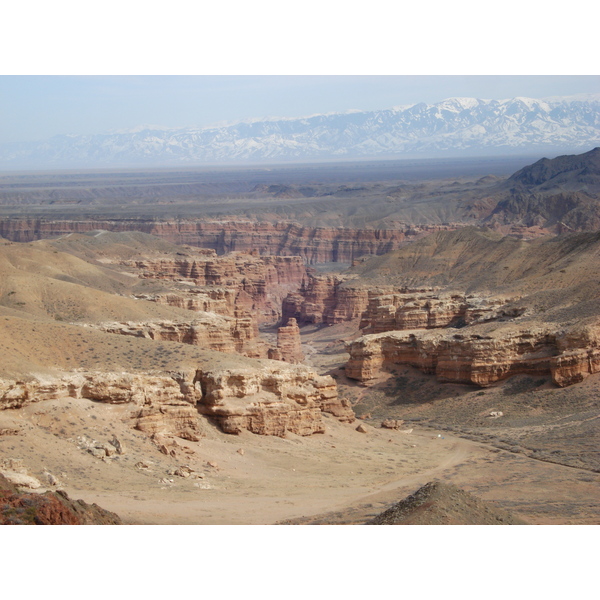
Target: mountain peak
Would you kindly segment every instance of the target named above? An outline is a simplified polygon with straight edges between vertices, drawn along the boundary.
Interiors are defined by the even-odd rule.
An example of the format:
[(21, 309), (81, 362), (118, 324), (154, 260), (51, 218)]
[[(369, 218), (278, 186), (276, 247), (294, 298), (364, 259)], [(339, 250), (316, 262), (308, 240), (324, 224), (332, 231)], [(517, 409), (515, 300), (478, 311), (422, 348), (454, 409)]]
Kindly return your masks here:
[(365, 159), (452, 155), (461, 152), (494, 154), (511, 152), (552, 151), (579, 152), (600, 144), (600, 98), (587, 101), (541, 100), (523, 97), (497, 101), (456, 96), (435, 104), (421, 103), (373, 111), (355, 110), (298, 117), (263, 117), (207, 127), (170, 128), (153, 125), (142, 125), (129, 130), (98, 135), (57, 136), (44, 142), (13, 144), (0, 147), (0, 168), (68, 168), (102, 166), (165, 166), (248, 161), (259, 162), (336, 159)]

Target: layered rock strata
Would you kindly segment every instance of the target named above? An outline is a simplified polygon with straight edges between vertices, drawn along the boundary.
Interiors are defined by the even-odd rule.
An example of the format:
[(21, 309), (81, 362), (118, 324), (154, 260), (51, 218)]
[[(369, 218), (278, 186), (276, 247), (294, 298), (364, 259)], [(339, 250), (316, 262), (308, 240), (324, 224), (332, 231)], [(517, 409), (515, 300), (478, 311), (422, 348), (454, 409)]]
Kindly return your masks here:
[(115, 404), (134, 404), (137, 408), (133, 413), (134, 427), (152, 435), (157, 433), (192, 440), (200, 440), (200, 429), (196, 404), (200, 398), (201, 392), (194, 382), (195, 372), (164, 375), (99, 372), (70, 375), (47, 382), (35, 380), (25, 381), (14, 381), (0, 380), (0, 409), (9, 409), (20, 408), (30, 403), (67, 397), (84, 398), (94, 401)]
[(214, 418), (225, 433), (237, 433), (245, 429), (257, 434), (283, 436), (287, 432), (304, 435), (325, 431), (321, 413), (326, 412), (345, 422), (353, 422), (354, 414), (348, 402), (339, 398), (335, 381), (330, 376), (320, 376), (312, 369), (299, 365), (285, 365), (271, 361), (263, 361), (253, 367), (226, 369), (219, 368), (168, 374), (134, 373), (82, 373), (71, 375), (49, 382), (0, 380), (0, 410), (20, 408), (30, 403), (64, 397), (86, 398), (92, 401), (134, 406), (131, 415), (134, 427), (148, 434), (161, 448), (170, 439), (177, 437), (198, 442), (206, 424), (202, 415)]
[(269, 358), (295, 364), (303, 362), (304, 356), (301, 346), (300, 330), (295, 319), (290, 317), (286, 325), (278, 328), (277, 339), (277, 348), (269, 350)]
[(170, 376), (165, 375), (100, 373), (87, 375), (80, 391), (81, 397), (100, 402), (115, 403), (133, 403), (139, 407), (132, 414), (135, 428), (153, 437), (158, 436), (177, 437), (193, 441), (201, 440), (201, 432), (196, 405), (201, 395), (200, 389), (194, 384), (194, 372), (190, 373), (177, 373)]
[(514, 318), (523, 314), (525, 309), (504, 306), (519, 298), (502, 296), (484, 297), (457, 292), (446, 292), (433, 287), (397, 289), (392, 286), (366, 287), (357, 275), (315, 275), (310, 272), (298, 291), (290, 294), (282, 302), (282, 318), (284, 322), (293, 317), (301, 324), (322, 323), (329, 325), (360, 319), (360, 328), (366, 333), (377, 333), (394, 330), (421, 329), (466, 325), (504, 318)]
[(290, 294), (282, 302), (282, 317), (284, 324), (289, 318), (294, 318), (300, 323), (322, 323), (330, 325), (352, 320), (361, 316), (368, 305), (369, 297), (369, 292), (368, 288), (344, 286), (341, 285), (356, 278), (356, 276), (336, 275), (316, 275), (308, 274), (307, 278), (298, 291)]
[(275, 366), (265, 366), (261, 369), (233, 369), (206, 371), (198, 371), (196, 378), (202, 387), (202, 399), (199, 405), (200, 412), (217, 420), (222, 430), (227, 433), (237, 434), (245, 430), (264, 435), (284, 436), (286, 432), (304, 436), (324, 432), (322, 412), (331, 413), (341, 421), (350, 422), (354, 421), (354, 414), (347, 401), (338, 399), (336, 382), (330, 376), (319, 376), (310, 368), (299, 365), (283, 367)]
[(155, 294), (136, 294), (132, 296), (136, 299), (143, 300), (196, 312), (209, 312), (225, 316), (241, 318), (250, 316), (243, 298), (239, 298), (239, 292), (234, 288), (228, 288), (204, 286), (205, 287), (196, 287), (184, 290), (177, 290), (169, 293)]
[(235, 251), (248, 252), (255, 251), (264, 256), (299, 256), (308, 264), (338, 262), (350, 264), (358, 257), (371, 254), (380, 255), (396, 249), (403, 243), (440, 230), (448, 230), (450, 226), (425, 225), (421, 226), (407, 225), (400, 229), (363, 229), (307, 227), (292, 222), (220, 221), (179, 221), (173, 222), (137, 219), (80, 221), (12, 218), (2, 218), (0, 222), (0, 236), (13, 241), (27, 242), (74, 233), (85, 233), (100, 229), (116, 232), (139, 231), (161, 237), (177, 244), (213, 249), (219, 254)]
[(504, 306), (518, 298), (506, 297), (480, 297), (458, 293), (446, 293), (423, 289), (379, 295), (375, 292), (370, 292), (368, 305), (362, 316), (360, 327), (366, 334), (397, 330), (428, 329), (465, 326), (498, 319), (515, 318), (524, 314), (525, 309)]
[[(251, 314), (260, 322), (279, 320), (282, 299), (289, 293), (298, 289), (307, 275), (307, 269), (299, 256), (271, 256), (261, 257), (237, 252), (223, 256), (204, 256), (189, 258), (174, 258), (130, 261), (124, 264), (133, 268), (144, 278), (168, 280), (186, 283), (197, 287), (186, 294), (188, 307), (204, 302), (205, 306), (232, 316), (246, 316)], [(178, 303), (179, 299), (167, 296), (163, 298), (168, 302)], [(181, 304), (187, 304), (182, 298)], [(193, 293), (197, 298), (190, 298)]]
[(250, 318), (234, 318), (226, 317), (212, 313), (198, 313), (198, 318), (191, 321), (178, 321), (117, 322), (90, 324), (85, 325), (110, 333), (146, 338), (159, 341), (170, 341), (194, 345), (221, 352), (236, 353), (255, 358), (266, 357), (268, 349), (265, 343), (258, 339), (258, 330), (255, 321)]
[(592, 324), (558, 332), (547, 326), (514, 327), (494, 329), (473, 327), (468, 331), (404, 331), (365, 335), (347, 345), (350, 358), (346, 367), (346, 376), (363, 381), (374, 379), (387, 365), (410, 365), (428, 373), (435, 374), (440, 381), (475, 384), (484, 387), (517, 374), (550, 376), (554, 383), (562, 387), (580, 382), (589, 375), (600, 371), (600, 323)]

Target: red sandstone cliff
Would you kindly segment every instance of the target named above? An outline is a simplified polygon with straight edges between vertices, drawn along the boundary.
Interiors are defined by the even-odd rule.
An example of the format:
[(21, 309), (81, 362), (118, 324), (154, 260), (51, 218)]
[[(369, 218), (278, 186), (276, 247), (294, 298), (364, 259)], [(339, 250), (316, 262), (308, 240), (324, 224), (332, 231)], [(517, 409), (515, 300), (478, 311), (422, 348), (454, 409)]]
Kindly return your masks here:
[(468, 330), (398, 331), (366, 335), (346, 346), (350, 356), (346, 369), (346, 376), (363, 381), (373, 379), (388, 364), (410, 365), (428, 373), (435, 374), (441, 381), (476, 384), (484, 387), (517, 374), (550, 375), (553, 382), (562, 387), (579, 382), (589, 375), (600, 371), (600, 323), (595, 322), (558, 331), (548, 326), (534, 324), (494, 328), (477, 326)]
[(380, 255), (396, 249), (404, 242), (449, 227), (445, 226), (407, 226), (402, 230), (330, 228), (304, 227), (296, 223), (284, 222), (226, 221), (214, 221), (198, 222), (192, 221), (160, 222), (140, 219), (118, 220), (77, 221), (13, 218), (2, 218), (0, 222), (0, 236), (13, 241), (28, 242), (39, 239), (55, 237), (71, 233), (84, 233), (100, 229), (116, 232), (139, 231), (161, 237), (174, 243), (213, 249), (219, 254), (235, 251), (256, 252), (261, 255), (286, 256), (299, 256), (308, 264), (331, 262), (351, 263), (358, 257), (371, 254)]
[(221, 314), (239, 317), (247, 317), (251, 316), (259, 322), (279, 320), (282, 298), (290, 292), (296, 290), (307, 276), (306, 266), (298, 256), (267, 256), (263, 257), (237, 252), (222, 256), (201, 256), (190, 258), (173, 258), (127, 261), (126, 265), (134, 269), (144, 278), (160, 279), (181, 282), (198, 286), (181, 294), (159, 296), (155, 299), (168, 304), (181, 305), (187, 308), (199, 305), (209, 307)]

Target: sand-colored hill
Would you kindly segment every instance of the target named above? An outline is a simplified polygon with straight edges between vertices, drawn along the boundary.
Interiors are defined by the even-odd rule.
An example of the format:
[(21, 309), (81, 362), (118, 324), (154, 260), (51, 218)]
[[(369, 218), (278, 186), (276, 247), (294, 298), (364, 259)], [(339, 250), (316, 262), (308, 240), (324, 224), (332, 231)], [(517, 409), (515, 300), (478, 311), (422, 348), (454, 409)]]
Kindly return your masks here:
[(600, 233), (586, 233), (558, 236), (549, 236), (527, 241), (468, 226), (457, 231), (436, 233), (403, 248), (380, 257), (373, 257), (356, 265), (350, 272), (356, 274), (369, 285), (392, 285), (400, 287), (447, 286), (459, 287), (470, 293), (489, 291), (500, 293), (506, 290), (534, 290), (567, 288), (588, 281), (595, 285), (595, 276), (600, 270)]

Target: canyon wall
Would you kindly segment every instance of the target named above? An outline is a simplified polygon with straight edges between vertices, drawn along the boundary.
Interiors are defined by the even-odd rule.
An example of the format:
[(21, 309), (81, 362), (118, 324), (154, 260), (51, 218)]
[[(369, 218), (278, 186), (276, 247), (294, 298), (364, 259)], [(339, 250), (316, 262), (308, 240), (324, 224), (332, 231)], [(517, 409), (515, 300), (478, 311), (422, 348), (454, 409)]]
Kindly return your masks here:
[(313, 275), (309, 274), (297, 292), (293, 292), (283, 299), (282, 308), (282, 320), (284, 324), (292, 317), (302, 324), (313, 323), (322, 323), (331, 325), (360, 317), (368, 305), (370, 291), (365, 287), (343, 287), (342, 284), (355, 278), (355, 276), (339, 275)]
[(177, 293), (143, 297), (148, 299), (186, 308), (204, 307), (220, 314), (242, 318), (254, 318), (258, 323), (277, 321), (280, 317), (283, 298), (289, 293), (298, 289), (307, 276), (306, 267), (299, 256), (259, 256), (238, 252), (233, 252), (223, 256), (210, 254), (188, 258), (168, 258), (128, 261), (122, 264), (132, 269), (141, 277), (178, 282), (196, 286)]
[(218, 367), (170, 374), (97, 372), (72, 374), (44, 382), (37, 380), (21, 381), (0, 379), (0, 410), (21, 408), (31, 403), (68, 397), (85, 398), (91, 401), (132, 406), (131, 417), (133, 427), (146, 433), (167, 453), (174, 437), (195, 441), (201, 439), (207, 416), (216, 421), (225, 433), (239, 433), (245, 429), (257, 434), (283, 436), (289, 431), (298, 435), (307, 435), (324, 431), (322, 412), (331, 414), (343, 422), (354, 422), (354, 414), (347, 401), (339, 398), (335, 381), (330, 376), (320, 376), (311, 368), (301, 365), (292, 365), (270, 361), (260, 361), (253, 365), (228, 369)]
[(475, 384), (484, 387), (517, 374), (525, 374), (537, 376), (550, 376), (554, 383), (562, 387), (580, 382), (589, 375), (600, 371), (600, 322), (557, 333), (552, 327), (537, 325), (501, 328), (496, 330), (475, 328), (465, 332), (459, 330), (411, 331), (398, 331), (366, 335), (347, 345), (350, 358), (346, 367), (346, 375), (351, 378), (366, 381), (375, 378), (387, 365), (409, 365), (436, 376), (440, 381)]
[(0, 223), (0, 236), (12, 241), (27, 242), (39, 239), (56, 237), (70, 233), (85, 233), (100, 229), (116, 232), (139, 231), (161, 237), (174, 243), (200, 247), (215, 250), (219, 255), (234, 251), (255, 252), (261, 255), (284, 256), (300, 256), (305, 263), (310, 264), (333, 262), (350, 263), (358, 257), (371, 254), (381, 255), (396, 249), (403, 243), (440, 230), (450, 229), (450, 226), (406, 226), (402, 229), (362, 229), (305, 227), (296, 223), (278, 222), (232, 221), (161, 221), (137, 219), (73, 221), (19, 218), (1, 218)]
[(297, 292), (290, 293), (282, 302), (282, 322), (294, 317), (300, 324), (321, 323), (329, 325), (360, 319), (360, 329), (367, 333), (378, 333), (391, 330), (424, 329), (467, 325), (490, 320), (520, 316), (525, 309), (508, 308), (504, 306), (518, 298), (501, 296), (483, 297), (456, 292), (445, 292), (435, 288), (408, 288), (398, 289), (391, 286), (368, 286), (356, 275), (317, 275), (309, 273)]

